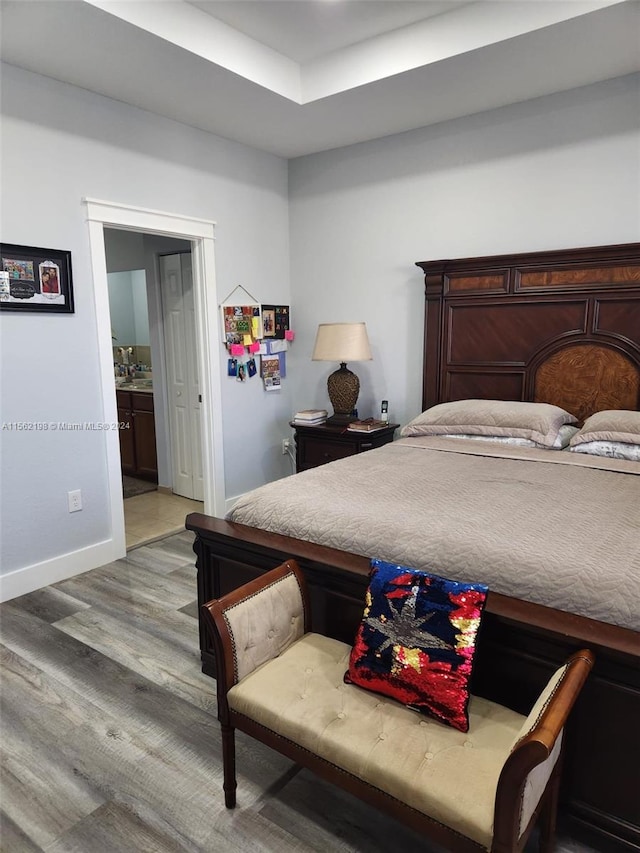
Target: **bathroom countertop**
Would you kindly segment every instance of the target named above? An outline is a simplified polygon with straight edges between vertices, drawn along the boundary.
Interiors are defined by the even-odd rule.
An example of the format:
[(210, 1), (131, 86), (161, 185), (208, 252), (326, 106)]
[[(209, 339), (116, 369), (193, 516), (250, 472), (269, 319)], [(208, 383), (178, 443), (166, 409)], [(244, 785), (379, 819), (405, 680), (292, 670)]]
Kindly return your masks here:
[(116, 390), (133, 391), (147, 393), (153, 393), (153, 388), (152, 384), (142, 384), (144, 381), (133, 381), (120, 384), (116, 384)]

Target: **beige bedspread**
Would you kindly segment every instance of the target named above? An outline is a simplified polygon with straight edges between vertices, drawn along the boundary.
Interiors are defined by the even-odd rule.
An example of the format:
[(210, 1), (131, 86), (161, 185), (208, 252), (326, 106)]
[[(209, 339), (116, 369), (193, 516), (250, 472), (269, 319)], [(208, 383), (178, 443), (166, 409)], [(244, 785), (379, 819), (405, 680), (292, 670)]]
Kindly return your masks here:
[(240, 499), (226, 518), (248, 525), (370, 557), (377, 557), (463, 580), (485, 582), (492, 590), (640, 631), (640, 464), (600, 459), (566, 452), (492, 446), (464, 440), (412, 437), (263, 486)]

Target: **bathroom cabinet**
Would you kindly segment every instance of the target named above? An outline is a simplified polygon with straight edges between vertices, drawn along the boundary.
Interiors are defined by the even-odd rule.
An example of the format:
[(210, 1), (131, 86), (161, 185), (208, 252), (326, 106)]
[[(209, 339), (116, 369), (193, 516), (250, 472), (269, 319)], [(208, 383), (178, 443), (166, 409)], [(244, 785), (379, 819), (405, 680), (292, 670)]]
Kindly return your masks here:
[(157, 483), (158, 476), (153, 396), (151, 392), (116, 389), (122, 473)]

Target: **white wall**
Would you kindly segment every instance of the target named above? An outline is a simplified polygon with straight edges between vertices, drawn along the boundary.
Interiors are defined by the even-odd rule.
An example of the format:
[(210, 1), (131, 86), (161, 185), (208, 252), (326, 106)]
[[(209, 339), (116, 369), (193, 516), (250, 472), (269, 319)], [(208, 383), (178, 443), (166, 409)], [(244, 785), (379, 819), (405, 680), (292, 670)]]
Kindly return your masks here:
[[(9, 243), (71, 249), (76, 310), (73, 315), (3, 314), (1, 318), (2, 422), (103, 422), (88, 234), (82, 198), (89, 197), (216, 221), (216, 278), (220, 299), (241, 283), (261, 301), (289, 303), (287, 169), (286, 161), (73, 87), (7, 65), (2, 66), (2, 239)], [(91, 569), (91, 549), (111, 536), (104, 435), (88, 430), (80, 432), (50, 431), (2, 431), (2, 575), (24, 569), (41, 574), (43, 585), (56, 578), (59, 556), (84, 549), (83, 566)], [(290, 472), (280, 452), (280, 436), (286, 431), (291, 407), (288, 388), (266, 396), (257, 377), (243, 384), (223, 380), (224, 442), (228, 496)], [(83, 512), (67, 513), (67, 490), (82, 489)], [(220, 349), (220, 371), (226, 370), (225, 351)]]
[(361, 379), (360, 416), (378, 413), (380, 399), (389, 398), (391, 418), (403, 424), (420, 411), (424, 285), (416, 261), (640, 241), (640, 109), (639, 78), (635, 75), (375, 141), (290, 161), (289, 175), (293, 312), (298, 335), (291, 373), (295, 407), (328, 406), (325, 381), (334, 366), (310, 361), (317, 322), (366, 320), (375, 360), (351, 366)]

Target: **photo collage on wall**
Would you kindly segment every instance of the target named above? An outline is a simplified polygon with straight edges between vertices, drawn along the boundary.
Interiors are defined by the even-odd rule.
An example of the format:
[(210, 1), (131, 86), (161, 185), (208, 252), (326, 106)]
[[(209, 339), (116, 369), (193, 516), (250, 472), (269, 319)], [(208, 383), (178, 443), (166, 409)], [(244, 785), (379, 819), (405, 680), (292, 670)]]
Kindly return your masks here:
[[(290, 326), (290, 315), (289, 306), (269, 305), (262, 305), (255, 303), (235, 303), (227, 302), (221, 306), (223, 327), (224, 342), (228, 350), (227, 375), (242, 383), (260, 373), (265, 391), (280, 390), (282, 378), (286, 376), (286, 352), (290, 343), (295, 338)], [(257, 364), (258, 358), (260, 362), (259, 372)]]
[(45, 249), (7, 244), (0, 244), (0, 309), (8, 311), (72, 313), (74, 311), (71, 268), (71, 252), (64, 250)]

